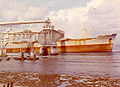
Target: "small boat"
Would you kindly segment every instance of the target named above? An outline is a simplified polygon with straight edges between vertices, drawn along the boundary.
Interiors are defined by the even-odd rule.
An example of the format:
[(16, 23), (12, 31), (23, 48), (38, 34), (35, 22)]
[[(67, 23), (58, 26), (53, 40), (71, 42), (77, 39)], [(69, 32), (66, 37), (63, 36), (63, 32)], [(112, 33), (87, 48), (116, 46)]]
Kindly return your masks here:
[(39, 60), (39, 58), (32, 58), (28, 57), (27, 60)]
[(14, 60), (22, 60), (22, 61), (27, 59), (28, 58), (23, 58), (15, 57)]
[(0, 63), (2, 60), (3, 59), (0, 59)]
[(6, 60), (7, 61), (11, 60), (10, 59), (9, 56)]

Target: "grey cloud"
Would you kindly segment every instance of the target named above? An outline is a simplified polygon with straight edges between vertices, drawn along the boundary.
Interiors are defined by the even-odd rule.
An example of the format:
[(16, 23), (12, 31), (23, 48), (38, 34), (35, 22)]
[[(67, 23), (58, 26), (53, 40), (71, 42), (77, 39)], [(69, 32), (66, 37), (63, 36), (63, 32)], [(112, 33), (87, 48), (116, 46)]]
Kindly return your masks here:
[[(75, 1), (67, 0), (67, 2), (64, 2), (64, 0), (60, 1), (54, 0), (48, 0), (46, 1), (36, 0), (35, 4), (34, 2), (32, 5), (31, 1), (33, 2), (33, 0), (29, 0), (31, 4), (27, 5), (25, 3), (23, 4), (22, 5), (22, 0), (21, 3), (18, 3), (10, 0), (7, 4), (7, 0), (0, 2), (0, 17), (1, 15), (0, 21), (8, 21), (27, 20), (38, 20), (45, 17), (50, 17), (52, 21), (52, 24), (55, 25), (55, 28), (64, 30), (66, 32), (66, 36), (69, 37), (79, 38), (83, 36), (82, 35), (83, 26), (87, 27), (89, 35), (92, 35), (94, 31), (95, 33), (96, 31), (95, 35), (100, 34), (99, 32), (102, 30), (103, 31), (106, 29), (108, 30), (111, 28), (116, 28), (118, 31), (119, 29), (120, 21), (117, 20), (120, 19), (120, 11), (119, 9), (120, 7), (118, 2), (115, 2), (118, 0), (111, 0), (108, 4), (108, 0), (102, 0), (103, 1), (102, 3), (101, 3), (98, 2), (101, 1), (101, 0), (91, 0), (89, 3), (88, 0), (87, 0), (85, 4), (88, 3), (90, 7), (77, 5), (81, 3), (79, 0)], [(94, 10), (94, 5), (96, 5), (97, 2), (98, 4), (95, 8)], [(40, 2), (42, 4), (36, 3), (36, 2)], [(105, 34), (107, 32), (103, 32), (101, 32)], [(90, 2), (94, 3), (92, 4), (90, 4)], [(73, 5), (71, 4), (68, 3), (73, 3)], [(25, 0), (23, 1), (27, 2)], [(37, 6), (35, 5), (38, 4)]]

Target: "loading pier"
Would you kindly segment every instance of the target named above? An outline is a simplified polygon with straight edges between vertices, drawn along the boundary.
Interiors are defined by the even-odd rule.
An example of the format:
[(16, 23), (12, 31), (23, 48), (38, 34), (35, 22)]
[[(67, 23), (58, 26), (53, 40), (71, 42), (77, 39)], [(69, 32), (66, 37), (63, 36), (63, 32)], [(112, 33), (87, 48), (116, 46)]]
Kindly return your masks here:
[[(0, 23), (0, 28), (2, 31), (0, 33), (0, 56), (3, 57), (7, 56), (7, 53), (16, 53), (20, 54), (18, 55), (21, 60), (25, 60), (26, 59), (30, 60), (34, 58), (34, 59), (38, 59), (37, 58), (36, 56), (45, 55), (43, 56), (50, 55), (56, 55), (58, 54), (56, 44), (57, 41), (63, 38), (64, 38), (64, 32), (60, 30), (56, 30), (55, 31), (54, 26), (51, 25), (51, 22), (49, 18), (48, 19), (39, 21), (27, 21), (11, 22), (4, 22)], [(26, 57), (24, 55), (25, 53), (28, 53), (31, 54)], [(34, 29), (37, 29), (37, 31), (34, 31)], [(19, 31), (15, 31), (18, 29)], [(21, 29), (23, 31), (20, 31)], [(16, 57), (15, 59), (17, 59)]]

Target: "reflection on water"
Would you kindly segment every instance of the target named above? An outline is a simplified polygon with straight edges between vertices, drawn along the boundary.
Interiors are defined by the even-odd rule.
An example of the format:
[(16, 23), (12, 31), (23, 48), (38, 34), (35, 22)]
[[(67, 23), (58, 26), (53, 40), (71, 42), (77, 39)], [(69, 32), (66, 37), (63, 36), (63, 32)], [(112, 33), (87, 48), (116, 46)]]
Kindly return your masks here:
[(5, 58), (1, 58), (3, 59), (0, 63), (0, 71), (8, 71), (13, 72), (11, 71), (22, 72), (30, 72), (47, 73), (52, 73), (69, 74), (79, 74), (83, 73), (94, 74), (104, 75), (102, 74), (111, 75), (119, 75), (120, 73), (120, 52), (106, 52), (104, 53), (73, 53), (61, 54), (57, 56), (53, 56), (44, 58), (41, 57), (39, 60), (33, 61), (29, 61), (27, 60), (23, 61), (15, 60), (14, 61), (13, 56), (16, 56), (16, 54), (9, 56), (11, 57), (10, 61), (5, 61)]

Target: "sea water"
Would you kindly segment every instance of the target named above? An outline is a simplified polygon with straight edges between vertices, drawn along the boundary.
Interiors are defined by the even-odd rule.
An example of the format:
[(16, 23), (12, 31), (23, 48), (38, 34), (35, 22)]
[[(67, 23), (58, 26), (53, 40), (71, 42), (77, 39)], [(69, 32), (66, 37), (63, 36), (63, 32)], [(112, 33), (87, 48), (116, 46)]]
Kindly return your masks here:
[(90, 75), (101, 75), (105, 76), (106, 75), (114, 77), (120, 77), (120, 50), (118, 49), (119, 47), (114, 48), (113, 52), (103, 52), (79, 53), (63, 53), (59, 55), (55, 56), (51, 56), (43, 57), (39, 56), (39, 60), (32, 61), (28, 60), (21, 61), (19, 60), (14, 60), (14, 57), (18, 55), (19, 54), (9, 54), (9, 57), (12, 58), (8, 61), (6, 61), (6, 58), (1, 57), (2, 61), (0, 63), (0, 71), (15, 72), (28, 72), (43, 73), (50, 74), (50, 73), (67, 74), (79, 75), (83, 74)]

